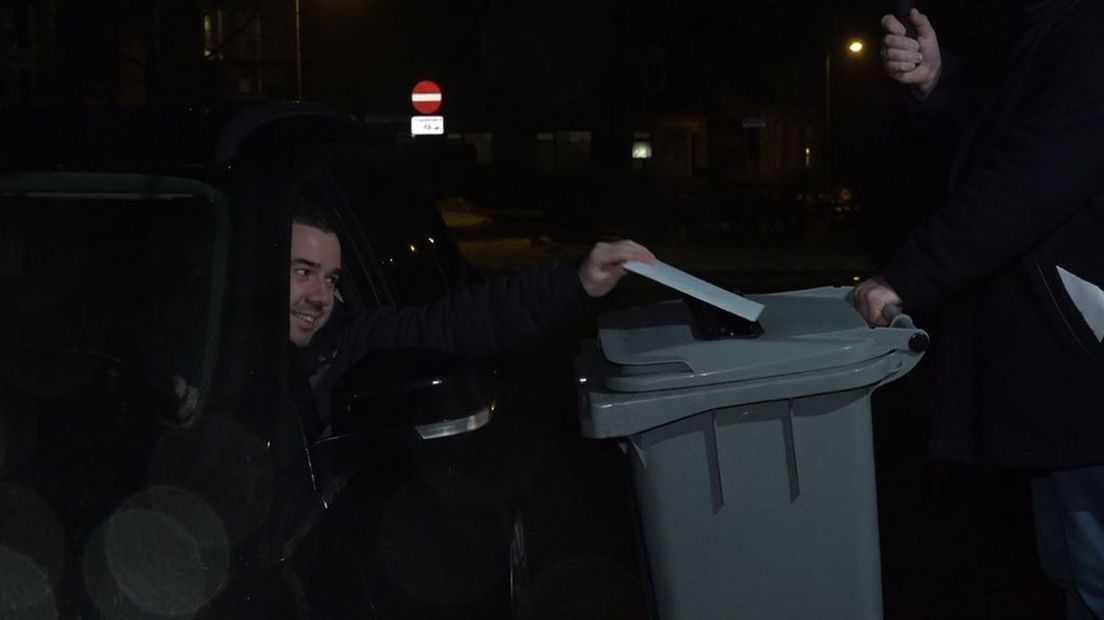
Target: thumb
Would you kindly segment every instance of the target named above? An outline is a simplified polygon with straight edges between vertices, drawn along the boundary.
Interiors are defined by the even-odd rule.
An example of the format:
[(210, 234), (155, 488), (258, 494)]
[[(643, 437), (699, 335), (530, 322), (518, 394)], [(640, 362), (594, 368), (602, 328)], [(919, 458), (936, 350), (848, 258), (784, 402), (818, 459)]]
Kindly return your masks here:
[(909, 17), (917, 31), (918, 38), (934, 38), (936, 33), (927, 16), (921, 13), (917, 9), (913, 8), (910, 12)]

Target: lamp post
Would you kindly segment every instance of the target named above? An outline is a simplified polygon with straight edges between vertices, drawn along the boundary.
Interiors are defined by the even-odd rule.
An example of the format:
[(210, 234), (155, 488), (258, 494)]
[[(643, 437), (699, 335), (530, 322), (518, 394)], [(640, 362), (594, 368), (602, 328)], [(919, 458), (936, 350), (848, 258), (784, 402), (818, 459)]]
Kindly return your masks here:
[[(828, 51), (825, 55), (825, 133), (824, 156), (825, 183), (830, 191), (832, 186), (831, 173), (831, 62), (832, 52)], [(848, 53), (854, 56), (860, 55), (864, 49), (864, 43), (858, 39), (851, 39), (846, 47)]]
[(295, 26), (295, 54), (296, 76), (296, 99), (302, 102), (302, 66), (301, 43), (301, 19), (300, 0), (294, 0)]

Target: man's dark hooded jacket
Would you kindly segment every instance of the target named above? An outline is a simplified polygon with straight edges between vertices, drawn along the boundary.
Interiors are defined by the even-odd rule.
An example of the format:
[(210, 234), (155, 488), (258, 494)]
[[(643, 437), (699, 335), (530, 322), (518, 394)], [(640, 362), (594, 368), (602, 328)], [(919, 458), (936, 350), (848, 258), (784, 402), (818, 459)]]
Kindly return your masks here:
[(335, 384), (349, 368), (371, 351), (391, 348), (416, 347), (447, 351), (469, 360), (480, 360), (517, 347), (558, 325), (577, 317), (593, 306), (578, 277), (578, 263), (569, 261), (533, 268), (457, 290), (434, 303), (402, 309), (380, 308), (352, 314), (337, 304), (329, 321), (306, 348), (297, 352), (299, 371), (308, 377), (319, 415), (328, 418), (331, 394)]
[(1007, 64), (978, 73), (967, 56), (955, 62), (953, 41), (941, 40), (946, 69), (931, 97), (919, 106), (920, 115), (947, 121), (957, 133), (958, 147), (950, 169), (947, 202), (892, 256), (883, 274), (912, 314), (938, 318), (937, 377), (932, 449), (936, 456), (1019, 467), (1058, 468), (1104, 462), (1104, 348), (1062, 284), (1059, 268), (1095, 285), (1104, 286), (1104, 38), (1104, 3), (1094, 0), (1033, 2), (1002, 13)]

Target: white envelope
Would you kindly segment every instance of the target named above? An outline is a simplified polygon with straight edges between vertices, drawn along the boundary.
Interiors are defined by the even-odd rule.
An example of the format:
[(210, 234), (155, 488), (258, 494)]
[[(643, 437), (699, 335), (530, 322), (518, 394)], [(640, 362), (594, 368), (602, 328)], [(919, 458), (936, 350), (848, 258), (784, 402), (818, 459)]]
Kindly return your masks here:
[(750, 321), (756, 321), (763, 309), (763, 305), (721, 288), (660, 261), (652, 265), (635, 261), (625, 262), (625, 269), (643, 276)]

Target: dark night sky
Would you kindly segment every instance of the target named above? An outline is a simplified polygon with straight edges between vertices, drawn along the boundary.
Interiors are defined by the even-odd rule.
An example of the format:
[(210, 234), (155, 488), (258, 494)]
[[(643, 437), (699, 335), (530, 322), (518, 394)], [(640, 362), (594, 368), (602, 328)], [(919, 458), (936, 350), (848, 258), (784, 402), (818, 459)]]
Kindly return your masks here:
[[(672, 90), (691, 96), (694, 88), (743, 81), (757, 64), (791, 62), (809, 66), (802, 71), (818, 76), (824, 54), (830, 47), (840, 52), (845, 41), (856, 35), (874, 43), (879, 16), (891, 7), (890, 2), (856, 1), (845, 5), (804, 0), (744, 2), (654, 0), (650, 2), (569, 0), (545, 1), (402, 2), (391, 0), (311, 0), (307, 5), (304, 27), (304, 54), (308, 69), (308, 91), (325, 99), (350, 95), (350, 82), (363, 84), (367, 91), (366, 108), (384, 113), (394, 97), (403, 99), (414, 78), (432, 77), (454, 88), (495, 93), (525, 105), (525, 97), (541, 101), (575, 100), (599, 95), (601, 83), (625, 55), (658, 44), (667, 50), (673, 80), (685, 75), (686, 84), (672, 84)], [(820, 86), (807, 93), (766, 93), (774, 98), (819, 96)]]

